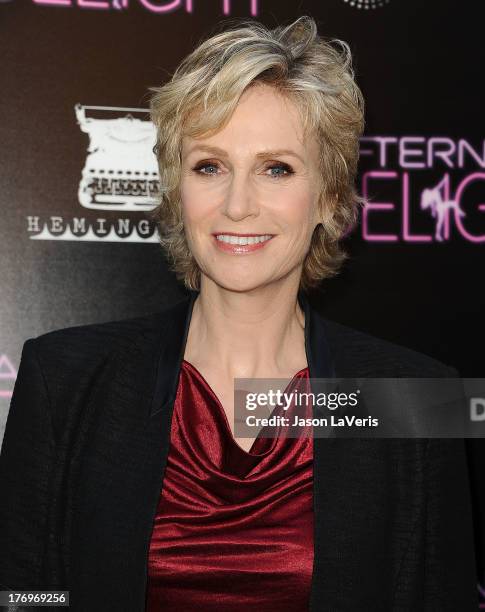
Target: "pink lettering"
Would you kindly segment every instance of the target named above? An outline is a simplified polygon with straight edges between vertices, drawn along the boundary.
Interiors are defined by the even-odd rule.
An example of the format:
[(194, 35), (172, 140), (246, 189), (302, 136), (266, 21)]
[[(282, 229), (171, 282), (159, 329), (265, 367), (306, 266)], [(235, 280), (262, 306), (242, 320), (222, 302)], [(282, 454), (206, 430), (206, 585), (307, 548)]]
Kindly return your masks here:
[(459, 161), (458, 165), (461, 169), (465, 164), (465, 153), (467, 152), (477, 165), (481, 168), (485, 168), (485, 141), (482, 142), (482, 151), (481, 156), (473, 149), (472, 145), (465, 140), (460, 138), (458, 145), (458, 149), (459, 155), (458, 154)]
[[(255, 16), (258, 15), (259, 10), (258, 3), (259, 0), (250, 0), (250, 7), (251, 15)], [(231, 14), (231, 0), (223, 0), (223, 15), (227, 15)], [(192, 14), (193, 8), (193, 0), (186, 0), (186, 11)]]
[(71, 5), (71, 1), (69, 0), (33, 0), (34, 3), (45, 5), (61, 5), (65, 6), (67, 5)]
[[(373, 143), (377, 143), (378, 147), (379, 165), (382, 168), (388, 166), (388, 145), (397, 143), (398, 139), (395, 137), (389, 137), (381, 136), (367, 137), (361, 137), (360, 142), (363, 143), (368, 142)], [(363, 156), (369, 156), (373, 155), (373, 149), (362, 149), (361, 147), (360, 154)]]
[[(427, 164), (429, 168), (433, 167), (435, 159), (441, 159), (448, 168), (453, 168), (454, 164), (452, 158), (456, 151), (456, 144), (449, 138), (439, 137), (429, 138), (427, 150)], [(436, 148), (440, 145), (445, 145), (442, 151)]]
[[(194, 0), (173, 0), (169, 1), (145, 0), (139, 0), (142, 5), (149, 11), (153, 13), (164, 14), (168, 14), (183, 7), (187, 13), (192, 14), (194, 10)], [(129, 0), (110, 0), (92, 0), (74, 0), (74, 3), (81, 8), (100, 9), (114, 9), (118, 10), (128, 8), (128, 4)], [(34, 3), (44, 5), (73, 6), (72, 0), (33, 0)], [(248, 0), (251, 16), (257, 16), (259, 12), (259, 0)], [(222, 10), (224, 15), (230, 15), (232, 11), (232, 4), (231, 0), (219, 0), (222, 5)]]
[[(478, 172), (469, 175), (460, 183), (456, 191), (455, 200), (459, 205), (463, 196), (463, 192), (468, 185), (476, 180), (485, 180), (485, 173)], [(478, 235), (474, 235), (467, 231), (462, 222), (461, 216), (455, 208), (455, 221), (460, 233), (470, 241), (476, 243), (485, 242), (485, 234)], [(479, 204), (478, 209), (485, 212), (485, 204)]]
[(78, 1), (78, 5), (82, 8), (107, 9), (110, 9), (110, 3), (104, 0), (76, 0)]
[(399, 163), (400, 167), (405, 168), (425, 168), (425, 162), (415, 162), (407, 161), (409, 157), (423, 156), (423, 151), (419, 149), (414, 148), (414, 149), (409, 146), (413, 143), (424, 143), (425, 141), (424, 137), (403, 137), (400, 142), (399, 155)]
[(173, 0), (167, 4), (166, 3), (162, 4), (154, 4), (149, 0), (140, 0), (141, 4), (151, 12), (160, 13), (168, 13), (180, 8), (181, 0)]
[(413, 235), (410, 233), (409, 210), (409, 175), (406, 171), (403, 175), (403, 186), (402, 190), (403, 204), (402, 216), (403, 226), (403, 239), (407, 242), (429, 242), (433, 239), (428, 235)]
[(362, 193), (366, 201), (363, 211), (363, 236), (365, 240), (389, 242), (398, 240), (398, 236), (391, 234), (370, 234), (368, 227), (368, 216), (372, 211), (385, 210), (395, 210), (395, 205), (391, 203), (372, 203), (368, 202), (369, 195), (368, 180), (373, 178), (394, 179), (398, 176), (396, 172), (391, 171), (387, 172), (375, 171), (371, 171), (364, 174), (362, 178)]

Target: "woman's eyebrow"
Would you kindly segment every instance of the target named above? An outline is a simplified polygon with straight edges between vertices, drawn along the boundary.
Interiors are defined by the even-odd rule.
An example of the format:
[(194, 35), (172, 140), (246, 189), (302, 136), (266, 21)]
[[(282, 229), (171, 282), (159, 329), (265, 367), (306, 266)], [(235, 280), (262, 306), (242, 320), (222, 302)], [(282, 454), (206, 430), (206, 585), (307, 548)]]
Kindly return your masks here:
[(257, 157), (280, 156), (285, 155), (292, 156), (298, 159), (303, 163), (305, 162), (300, 155), (294, 151), (290, 149), (267, 149), (269, 150), (264, 150), (256, 154)]
[[(261, 158), (270, 156), (274, 156), (287, 155), (295, 157), (304, 163), (304, 161), (299, 154), (294, 151), (290, 149), (267, 149), (261, 151), (256, 154), (256, 157)], [(204, 152), (216, 155), (223, 157), (227, 157), (227, 152), (223, 149), (219, 147), (210, 145), (195, 145), (187, 151), (187, 155), (197, 151)]]

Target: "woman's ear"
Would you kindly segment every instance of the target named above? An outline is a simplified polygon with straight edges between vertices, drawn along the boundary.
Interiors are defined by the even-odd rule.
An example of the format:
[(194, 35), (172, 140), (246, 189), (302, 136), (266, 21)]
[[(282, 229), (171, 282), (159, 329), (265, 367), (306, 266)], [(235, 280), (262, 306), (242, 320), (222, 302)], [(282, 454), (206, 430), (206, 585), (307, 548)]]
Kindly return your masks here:
[(330, 204), (324, 201), (324, 194), (320, 193), (316, 200), (314, 208), (314, 215), (313, 226), (314, 230), (320, 225), (325, 226), (326, 222), (333, 216), (333, 204)]
[(322, 222), (322, 195), (320, 191), (315, 198), (315, 201), (313, 207), (313, 216), (312, 225), (314, 231)]

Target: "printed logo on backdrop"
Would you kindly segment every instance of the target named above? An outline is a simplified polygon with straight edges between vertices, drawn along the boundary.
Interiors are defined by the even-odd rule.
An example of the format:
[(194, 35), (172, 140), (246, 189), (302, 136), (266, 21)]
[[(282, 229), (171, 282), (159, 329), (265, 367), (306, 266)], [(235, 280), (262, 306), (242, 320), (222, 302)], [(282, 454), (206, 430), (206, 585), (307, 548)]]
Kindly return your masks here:
[(362, 9), (366, 10), (379, 8), (389, 4), (390, 0), (343, 0), (349, 5), (358, 9)]
[[(202, 11), (207, 0), (136, 0), (136, 3), (141, 5), (150, 12), (160, 14), (169, 14), (175, 11), (182, 11), (190, 15), (194, 14), (197, 10)], [(135, 0), (33, 0), (34, 4), (53, 6), (77, 7), (82, 9), (107, 10), (127, 10)], [(232, 15), (233, 5), (232, 0), (220, 0), (220, 4), (223, 15)], [(251, 15), (256, 17), (259, 13), (259, 0), (247, 0), (246, 4)], [(238, 0), (237, 3), (238, 11), (245, 4)]]
[[(158, 175), (156, 160), (152, 150), (156, 140), (155, 126), (150, 122), (133, 117), (132, 112), (146, 112), (142, 109), (120, 109), (112, 107), (84, 106), (78, 104), (75, 108), (77, 120), (81, 130), (89, 135), (88, 153), (79, 186), (78, 193), (79, 203), (84, 207), (96, 210), (147, 210), (153, 206)], [(126, 115), (116, 118), (95, 119), (86, 117), (86, 110), (99, 110), (111, 112), (129, 111)]]
[(442, 136), (366, 136), (361, 138), (360, 163), (360, 191), (367, 201), (362, 211), (361, 228), (363, 239), (370, 242), (444, 243), (454, 239), (476, 244), (485, 242), (485, 140), (477, 144), (462, 138), (450, 138)]
[(10, 400), (12, 396), (12, 388), (17, 376), (17, 372), (14, 367), (12, 363), (6, 354), (0, 353), (0, 399), (6, 399)]
[(74, 111), (80, 130), (89, 137), (84, 166), (81, 170), (77, 193), (80, 210), (97, 211), (95, 216), (78, 214), (69, 219), (59, 216), (52, 216), (42, 224), (38, 216), (28, 216), (29, 232), (41, 231), (29, 237), (39, 240), (94, 241), (117, 242), (157, 242), (156, 224), (141, 216), (123, 214), (151, 210), (157, 203), (156, 195), (159, 187), (159, 177), (156, 158), (153, 151), (156, 140), (155, 124), (145, 119), (148, 109), (101, 106), (89, 106), (76, 104)]

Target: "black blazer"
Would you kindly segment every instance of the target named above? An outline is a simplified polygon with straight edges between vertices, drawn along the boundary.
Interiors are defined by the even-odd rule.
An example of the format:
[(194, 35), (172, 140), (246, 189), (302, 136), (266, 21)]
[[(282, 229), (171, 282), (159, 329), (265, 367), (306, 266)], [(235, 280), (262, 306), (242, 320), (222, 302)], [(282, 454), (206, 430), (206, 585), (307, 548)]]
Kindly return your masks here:
[[(55, 330), (25, 342), (6, 426), (0, 462), (0, 584), (2, 589), (46, 589), (70, 590), (70, 612), (143, 612), (145, 604), (148, 547), (167, 457), (172, 411), (196, 291), (189, 293), (188, 298), (158, 313), (140, 317)], [(314, 561), (310, 608), (313, 612), (477, 612), (478, 599), (470, 493), (463, 439), (340, 439), (336, 437), (314, 439)], [(311, 377), (424, 377), (457, 376), (457, 371), (431, 358), (321, 317), (301, 291), (298, 298), (306, 313), (305, 348)]]

